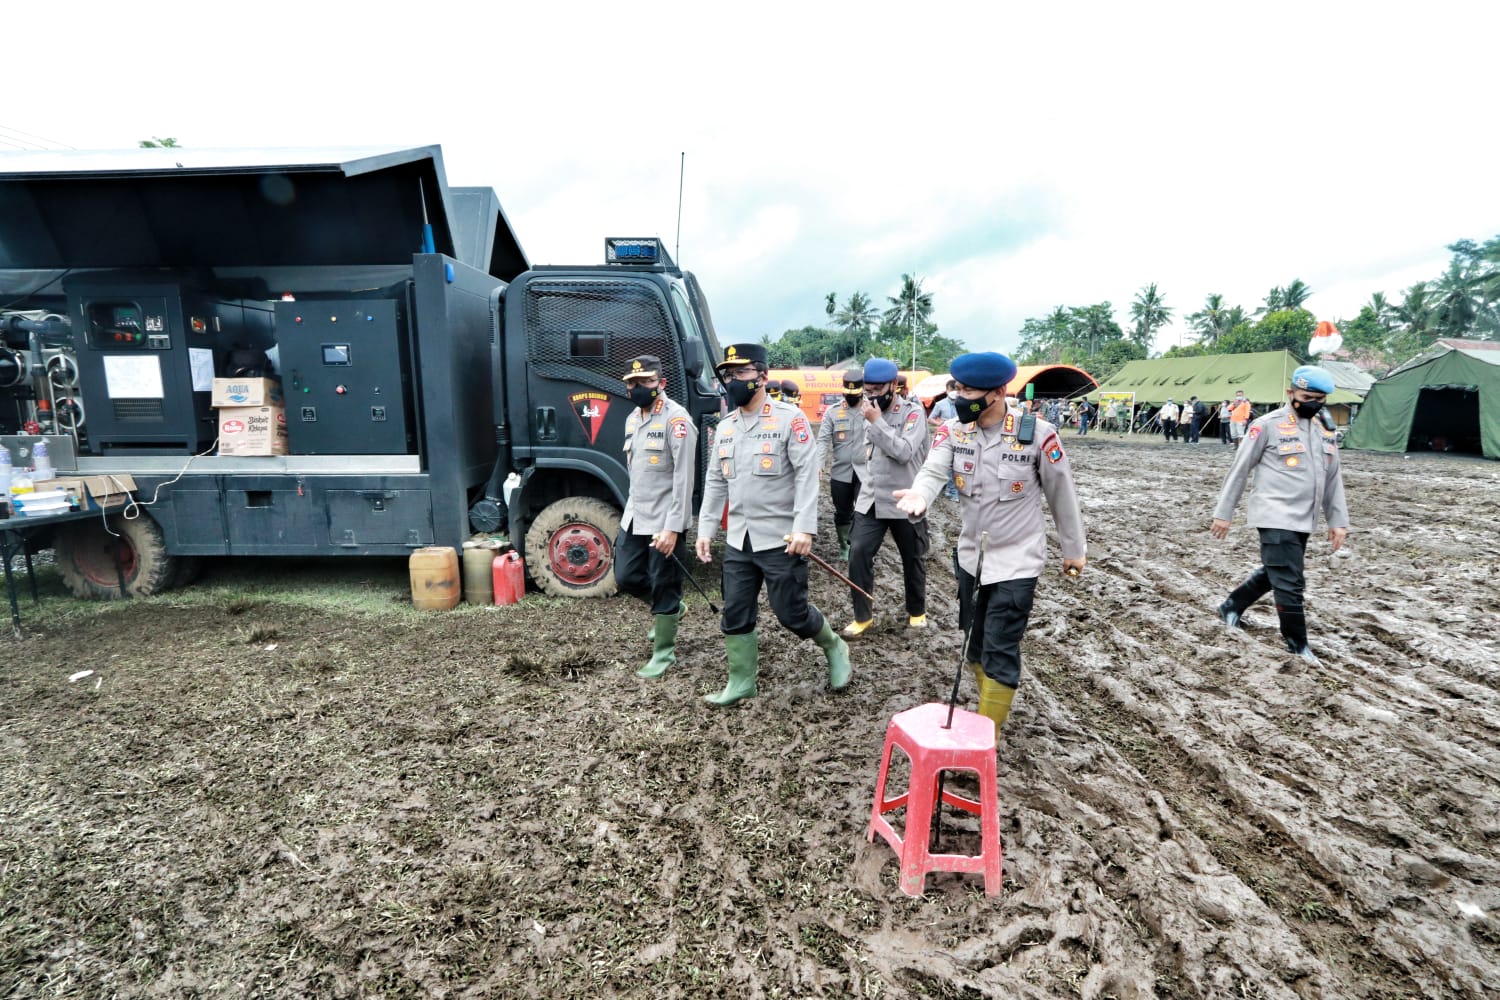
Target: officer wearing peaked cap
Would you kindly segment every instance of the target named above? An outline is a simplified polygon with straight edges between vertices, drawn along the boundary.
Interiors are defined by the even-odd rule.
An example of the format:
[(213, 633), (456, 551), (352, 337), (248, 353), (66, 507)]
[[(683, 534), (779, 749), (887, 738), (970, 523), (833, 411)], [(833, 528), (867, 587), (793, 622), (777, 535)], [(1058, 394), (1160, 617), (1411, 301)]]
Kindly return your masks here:
[[(967, 655), (980, 687), (979, 710), (1000, 728), (1005, 721), (1021, 674), (1020, 643), (1030, 616), (1037, 581), (1046, 560), (1046, 533), (1043, 496), (1056, 524), (1065, 573), (1082, 572), (1086, 562), (1086, 537), (1069, 464), (1054, 425), (1034, 416), (1007, 412), (1004, 393), (1017, 368), (1005, 355), (986, 352), (962, 355), (952, 363), (951, 374), (958, 384), (957, 417), (938, 426), (930, 453), (910, 489), (896, 491), (901, 511), (920, 517), (952, 476), (959, 492), (962, 524), (958, 552), (960, 622), (968, 638)], [(988, 532), (981, 579), (975, 580), (981, 537)], [(979, 622), (972, 629), (968, 617), (975, 602), (976, 584)]]
[(1317, 366), (1301, 366), (1292, 373), (1287, 404), (1250, 423), (1218, 499), (1210, 531), (1215, 539), (1227, 538), (1233, 514), (1249, 478), (1254, 474), (1247, 509), (1247, 524), (1259, 531), (1261, 565), (1217, 608), (1220, 619), (1237, 628), (1245, 609), (1268, 592), (1273, 592), (1281, 631), (1289, 651), (1317, 663), (1308, 643), (1304, 607), (1304, 563), (1308, 536), (1316, 530), (1320, 508), (1326, 519), (1331, 550), (1336, 552), (1346, 539), (1349, 522), (1335, 431), (1322, 404), (1335, 387), (1330, 373)]
[(618, 588), (649, 603), (654, 617), (652, 659), (636, 673), (643, 677), (659, 676), (675, 663), (675, 641), (683, 610), (683, 572), (679, 560), (672, 558), (678, 539), (689, 527), (697, 461), (697, 430), (688, 411), (667, 395), (658, 357), (646, 355), (632, 359), (622, 377), (634, 407), (626, 419), (624, 448), (629, 475), (629, 493), (615, 545), (615, 571)]
[(795, 405), (768, 399), (764, 383), (768, 371), (765, 348), (757, 344), (733, 344), (716, 368), (732, 408), (717, 426), (699, 516), (696, 552), (703, 563), (711, 560), (710, 547), (727, 499), (728, 514), (722, 588), (724, 601), (721, 627), (725, 635), (729, 677), (724, 690), (705, 699), (723, 707), (758, 694), (758, 598), (764, 582), (773, 612), (784, 627), (803, 638), (812, 638), (826, 654), (830, 687), (838, 691), (849, 683), (851, 671), (848, 648), (808, 598), (808, 555), (817, 527), (818, 474), (817, 451), (806, 417)]
[(842, 384), (842, 399), (824, 412), (817, 436), (820, 456), (820, 465), (828, 470), (836, 531), (840, 546), (840, 558), (847, 560), (850, 555), (850, 535), (855, 503), (867, 473), (865, 469), (865, 423), (859, 412), (863, 394), (864, 377), (862, 368), (852, 368), (844, 372)]

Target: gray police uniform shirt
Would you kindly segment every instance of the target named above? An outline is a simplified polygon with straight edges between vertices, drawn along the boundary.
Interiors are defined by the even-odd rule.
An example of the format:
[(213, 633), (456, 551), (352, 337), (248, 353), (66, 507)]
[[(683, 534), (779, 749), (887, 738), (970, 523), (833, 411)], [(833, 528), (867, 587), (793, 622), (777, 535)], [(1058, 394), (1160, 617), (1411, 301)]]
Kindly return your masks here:
[(1033, 441), (1027, 445), (1017, 439), (1020, 416), (1010, 413), (988, 429), (950, 419), (942, 424), (934, 436), (932, 448), (912, 486), (930, 505), (952, 476), (960, 495), (961, 527), (958, 550), (959, 565), (972, 576), (976, 572), (981, 532), (988, 532), (981, 585), (1040, 576), (1046, 561), (1046, 532), (1043, 497), (1053, 514), (1064, 559), (1082, 559), (1086, 552), (1085, 530), (1069, 464), (1054, 424), (1036, 419)]
[(784, 537), (796, 531), (815, 536), (817, 529), (818, 473), (817, 449), (806, 417), (799, 408), (785, 402), (768, 400), (751, 416), (736, 408), (719, 422), (707, 468), (703, 501), (699, 512), (698, 539), (714, 539), (726, 498), (729, 504), (726, 542), (742, 552), (785, 547)]
[(634, 407), (626, 420), (624, 448), (629, 475), (629, 493), (621, 521), (622, 528), (635, 535), (652, 535), (668, 530), (683, 534), (690, 523), (692, 497), (696, 473), (698, 432), (685, 408), (665, 396), (659, 396), (647, 412)]
[(841, 400), (824, 412), (817, 436), (820, 466), (830, 469), (831, 480), (843, 483), (852, 482), (856, 474), (863, 481), (866, 476), (864, 469), (865, 422), (856, 409), (849, 407)]
[(893, 491), (907, 488), (916, 478), (928, 455), (928, 429), (925, 412), (918, 402), (896, 396), (890, 408), (870, 422), (861, 415), (857, 417), (865, 427), (865, 445), (867, 474), (861, 477), (861, 490), (854, 507), (857, 512), (881, 519), (908, 519), (908, 514), (899, 510)]
[(1230, 520), (1249, 478), (1254, 473), (1247, 509), (1247, 523), (1250, 527), (1280, 529), (1312, 534), (1317, 528), (1319, 509), (1323, 511), (1329, 528), (1348, 528), (1349, 518), (1342, 480), (1339, 452), (1334, 430), (1327, 428), (1321, 421), (1298, 418), (1290, 406), (1283, 406), (1249, 423), (1213, 513), (1215, 519)]

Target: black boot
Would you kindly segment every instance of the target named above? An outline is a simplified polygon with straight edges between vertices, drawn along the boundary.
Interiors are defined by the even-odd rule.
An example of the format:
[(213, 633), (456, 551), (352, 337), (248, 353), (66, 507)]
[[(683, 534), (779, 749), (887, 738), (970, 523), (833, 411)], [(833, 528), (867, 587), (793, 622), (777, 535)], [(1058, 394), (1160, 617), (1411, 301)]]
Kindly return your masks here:
[(1288, 609), (1277, 606), (1281, 634), (1285, 641), (1288, 651), (1313, 664), (1321, 663), (1308, 646), (1305, 616), (1302, 609)]
[(1270, 578), (1264, 566), (1257, 568), (1245, 581), (1241, 583), (1217, 609), (1218, 615), (1225, 624), (1234, 628), (1241, 628), (1241, 616), (1248, 607), (1271, 589)]

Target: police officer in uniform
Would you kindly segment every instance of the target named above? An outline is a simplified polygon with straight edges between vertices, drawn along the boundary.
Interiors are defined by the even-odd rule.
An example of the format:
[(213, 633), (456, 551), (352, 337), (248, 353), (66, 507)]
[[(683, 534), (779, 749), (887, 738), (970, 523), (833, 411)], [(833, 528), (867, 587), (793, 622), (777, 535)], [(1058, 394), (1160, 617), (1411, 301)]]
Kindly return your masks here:
[[(859, 416), (865, 424), (866, 475), (862, 481), (850, 538), (849, 576), (854, 583), (866, 591), (874, 591), (874, 559), (888, 531), (894, 539), (902, 561), (905, 601), (909, 628), (926, 627), (925, 601), (926, 589), (925, 560), (930, 546), (926, 517), (910, 518), (898, 508), (894, 492), (912, 484), (928, 454), (928, 428), (921, 403), (899, 395), (897, 382), (898, 366), (891, 360), (875, 358), (864, 365), (864, 395)], [(870, 600), (857, 590), (850, 590), (855, 619), (841, 632), (846, 638), (861, 635), (874, 623)]]
[(858, 413), (863, 397), (863, 372), (861, 368), (851, 368), (843, 374), (843, 399), (825, 411), (818, 432), (820, 466), (828, 469), (835, 526), (840, 546), (840, 558), (848, 560), (850, 556), (850, 534), (855, 505), (864, 476), (865, 441), (865, 422)]
[(733, 408), (719, 423), (708, 465), (695, 549), (701, 561), (710, 562), (710, 544), (715, 535), (726, 498), (729, 506), (724, 564), (722, 629), (725, 635), (729, 678), (724, 690), (705, 699), (722, 707), (757, 695), (758, 664), (757, 601), (764, 581), (773, 612), (782, 625), (802, 638), (812, 638), (826, 655), (830, 687), (837, 690), (847, 686), (852, 672), (847, 646), (808, 598), (808, 560), (817, 526), (818, 476), (817, 451), (806, 418), (796, 406), (768, 400), (764, 385), (767, 369), (765, 348), (757, 344), (728, 345), (725, 360), (715, 366)]
[(1304, 555), (1309, 535), (1317, 529), (1319, 509), (1325, 514), (1332, 551), (1337, 551), (1346, 539), (1349, 522), (1335, 431), (1321, 406), (1335, 387), (1330, 373), (1317, 366), (1302, 366), (1293, 371), (1286, 405), (1250, 422), (1218, 500), (1210, 530), (1215, 539), (1227, 538), (1234, 510), (1253, 470), (1254, 479), (1247, 507), (1247, 524), (1259, 530), (1261, 564), (1218, 608), (1219, 618), (1232, 627), (1239, 627), (1244, 610), (1267, 592), (1273, 592), (1281, 632), (1289, 651), (1317, 664), (1318, 660), (1308, 645), (1304, 606)]
[(765, 385), (766, 391), (768, 398), (774, 401), (778, 401), (782, 400), (782, 387), (783, 383), (779, 380), (768, 380)]
[(781, 399), (784, 401), (800, 407), (801, 400), (799, 387), (794, 380), (787, 379), (781, 381)]
[[(960, 495), (961, 532), (958, 546), (960, 621), (968, 641), (967, 655), (979, 685), (979, 712), (1003, 727), (1021, 674), (1020, 644), (1030, 615), (1037, 581), (1046, 560), (1046, 534), (1043, 497), (1054, 516), (1066, 574), (1082, 572), (1086, 562), (1086, 537), (1069, 464), (1055, 426), (1033, 415), (1008, 412), (1003, 391), (1017, 370), (1010, 358), (993, 352), (962, 354), (952, 365), (951, 374), (958, 383), (957, 417), (938, 427), (930, 453), (910, 489), (896, 491), (901, 511), (921, 517), (952, 474)], [(985, 531), (988, 536), (978, 594), (979, 626), (971, 631), (969, 617), (974, 604), (980, 540)]]
[(623, 377), (634, 407), (626, 420), (624, 445), (629, 476), (629, 493), (615, 544), (615, 573), (619, 590), (648, 602), (654, 614), (652, 659), (636, 673), (643, 677), (658, 677), (675, 663), (675, 641), (683, 609), (683, 570), (672, 556), (680, 536), (685, 532), (691, 520), (691, 500), (695, 481), (698, 432), (685, 408), (667, 396), (658, 357), (646, 355), (631, 360)]

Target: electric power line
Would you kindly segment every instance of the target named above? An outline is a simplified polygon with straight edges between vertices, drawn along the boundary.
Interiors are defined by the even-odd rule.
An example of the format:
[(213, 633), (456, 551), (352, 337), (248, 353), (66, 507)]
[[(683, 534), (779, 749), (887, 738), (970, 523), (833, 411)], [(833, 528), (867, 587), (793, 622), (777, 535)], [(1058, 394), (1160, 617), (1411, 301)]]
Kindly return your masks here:
[(33, 134), (8, 126), (0, 125), (0, 131), (12, 133), (12, 138), (30, 139), (43, 143), (49, 143), (69, 149), (73, 149), (77, 148), (66, 143)]

